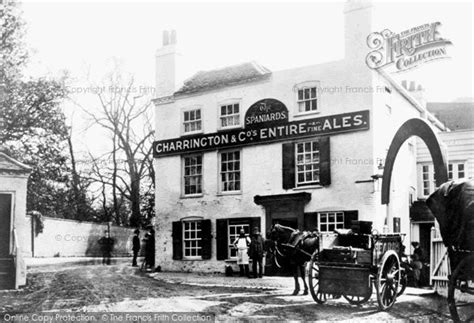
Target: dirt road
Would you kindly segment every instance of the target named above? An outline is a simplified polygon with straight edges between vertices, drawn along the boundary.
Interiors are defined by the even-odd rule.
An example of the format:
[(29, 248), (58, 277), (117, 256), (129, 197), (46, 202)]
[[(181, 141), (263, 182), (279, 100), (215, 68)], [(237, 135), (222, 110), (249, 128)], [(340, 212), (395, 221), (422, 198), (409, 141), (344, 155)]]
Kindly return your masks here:
[(290, 320), (422, 320), (449, 320), (445, 299), (435, 295), (415, 295), (408, 293), (400, 297), (390, 312), (379, 312), (374, 294), (370, 301), (362, 306), (351, 306), (343, 299), (333, 300), (323, 305), (316, 304), (310, 296), (290, 296), (292, 289), (292, 279), (284, 277), (267, 277), (255, 280), (206, 275), (167, 273), (157, 273), (150, 276), (126, 265), (102, 266), (44, 267), (35, 269), (28, 274), (28, 287), (18, 291), (0, 291), (0, 312), (32, 312), (58, 310), (83, 311), (135, 311), (140, 312), (195, 311), (216, 313), (217, 320), (245, 319)]

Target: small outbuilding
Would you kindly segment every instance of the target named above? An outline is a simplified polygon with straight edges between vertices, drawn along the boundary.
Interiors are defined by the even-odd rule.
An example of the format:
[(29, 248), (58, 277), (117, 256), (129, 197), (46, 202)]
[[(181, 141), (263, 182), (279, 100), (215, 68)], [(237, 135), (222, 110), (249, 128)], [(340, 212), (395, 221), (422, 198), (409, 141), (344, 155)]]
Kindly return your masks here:
[(21, 163), (0, 151), (0, 255), (0, 290), (5, 289), (13, 289), (26, 284), (26, 265), (23, 259), (29, 254), (28, 247), (23, 242), (29, 241), (30, 225), (26, 217), (27, 181), (32, 168)]

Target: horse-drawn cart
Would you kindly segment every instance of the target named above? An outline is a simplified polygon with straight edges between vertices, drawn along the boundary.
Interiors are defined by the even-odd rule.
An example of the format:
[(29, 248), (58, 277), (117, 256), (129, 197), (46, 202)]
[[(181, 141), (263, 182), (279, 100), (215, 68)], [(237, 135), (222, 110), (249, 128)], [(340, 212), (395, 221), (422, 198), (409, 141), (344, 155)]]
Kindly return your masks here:
[(352, 304), (362, 304), (370, 299), (374, 284), (379, 308), (385, 310), (391, 308), (395, 302), (401, 286), (402, 272), (400, 261), (402, 246), (403, 234), (363, 234), (349, 233), (345, 234), (335, 233), (326, 233), (319, 236), (319, 249), (314, 253), (310, 263), (309, 283), (311, 295), (316, 302), (321, 304), (332, 298), (344, 297)]

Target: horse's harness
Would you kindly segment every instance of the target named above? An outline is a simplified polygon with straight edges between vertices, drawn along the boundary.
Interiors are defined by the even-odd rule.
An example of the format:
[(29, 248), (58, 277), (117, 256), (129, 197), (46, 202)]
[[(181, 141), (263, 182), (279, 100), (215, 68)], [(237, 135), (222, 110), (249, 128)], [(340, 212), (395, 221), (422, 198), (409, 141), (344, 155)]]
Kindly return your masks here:
[[(313, 254), (311, 254), (306, 251), (302, 249), (302, 245), (307, 238), (313, 238), (318, 236), (315, 233), (304, 231), (295, 230), (290, 236), (288, 243), (280, 243), (276, 240), (273, 251), (273, 257), (274, 261), (278, 268), (282, 268), (283, 267), (279, 264), (277, 255), (284, 258), (294, 256), (299, 253), (301, 253), (311, 258)], [(291, 250), (291, 254), (286, 254), (279, 250), (279, 245), (290, 250)]]

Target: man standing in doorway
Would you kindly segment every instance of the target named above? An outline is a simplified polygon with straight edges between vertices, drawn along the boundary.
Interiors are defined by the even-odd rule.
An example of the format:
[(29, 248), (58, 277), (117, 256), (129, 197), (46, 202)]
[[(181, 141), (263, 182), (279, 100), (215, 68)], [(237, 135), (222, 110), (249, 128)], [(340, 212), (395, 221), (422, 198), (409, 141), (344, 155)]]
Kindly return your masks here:
[(412, 253), (418, 255), (418, 257), (422, 263), (423, 262), (425, 261), (424, 253), (424, 250), (420, 247), (420, 243), (415, 241), (416, 242), (412, 242), (412, 245), (414, 249)]
[[(252, 260), (252, 266), (253, 278), (258, 278), (256, 277), (262, 278), (263, 264), (262, 265), (263, 260), (264, 250), (264, 242), (263, 238), (259, 232), (258, 227), (254, 227), (249, 250), (249, 255)], [(257, 274), (257, 262), (259, 268), (258, 277)]]
[(422, 280), (422, 274), (424, 258), (424, 252), (422, 248), (420, 246), (419, 242), (415, 241), (416, 242), (412, 242), (413, 249), (412, 264), (414, 276), (414, 281), (415, 287), (420, 287)]

